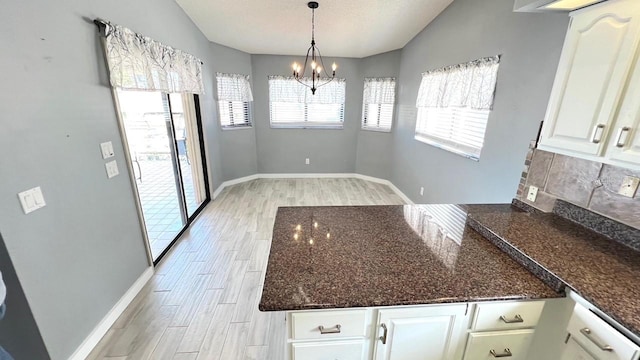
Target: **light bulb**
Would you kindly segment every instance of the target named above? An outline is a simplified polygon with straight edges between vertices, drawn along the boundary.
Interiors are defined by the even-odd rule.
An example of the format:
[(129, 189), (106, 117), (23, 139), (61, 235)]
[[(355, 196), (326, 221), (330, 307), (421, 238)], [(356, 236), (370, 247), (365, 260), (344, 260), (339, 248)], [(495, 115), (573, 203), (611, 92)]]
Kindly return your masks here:
[(337, 66), (335, 62), (332, 64), (332, 70), (335, 72), (337, 68)]
[(318, 74), (319, 75), (321, 73), (322, 69), (319, 65), (316, 70), (316, 71)]
[(298, 224), (295, 229), (298, 231), (300, 231), (301, 230), (301, 226), (302, 225)]
[(314, 241), (312, 238), (310, 239), (309, 240), (309, 244), (313, 245)]
[(316, 68), (316, 62), (314, 61), (312, 61), (311, 66), (311, 67), (314, 71)]
[(318, 228), (318, 223), (316, 222), (314, 222), (313, 226), (314, 224), (314, 228)]
[(299, 236), (299, 234), (298, 233), (294, 233), (294, 240), (298, 240)]
[(330, 233), (327, 233), (326, 236), (328, 240), (331, 236)]
[(295, 61), (292, 66), (293, 70), (296, 71), (298, 67), (298, 65)]

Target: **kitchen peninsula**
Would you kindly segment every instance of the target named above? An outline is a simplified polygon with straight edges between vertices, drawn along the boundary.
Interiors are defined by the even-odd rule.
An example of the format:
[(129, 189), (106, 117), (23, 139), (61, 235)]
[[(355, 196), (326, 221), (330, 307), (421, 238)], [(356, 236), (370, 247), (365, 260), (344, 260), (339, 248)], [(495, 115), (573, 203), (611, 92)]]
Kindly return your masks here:
[[(408, 205), (404, 206), (318, 207), (286, 207), (278, 210), (260, 307), (261, 311), (288, 311), (288, 352), (290, 359), (403, 359), (418, 358), (441, 359), (491, 359), (497, 357), (526, 358), (545, 306), (553, 302), (571, 301), (565, 298), (565, 287), (593, 302), (610, 316), (624, 324), (633, 334), (638, 328), (629, 311), (637, 311), (633, 297), (639, 287), (630, 290), (617, 306), (606, 297), (607, 288), (593, 283), (600, 277), (623, 272), (624, 283), (612, 289), (617, 296), (624, 296), (620, 288), (631, 287), (640, 280), (639, 256), (627, 247), (554, 214), (530, 213), (512, 205)], [(579, 267), (581, 274), (565, 270), (573, 265), (567, 258), (563, 263), (546, 263), (543, 251), (569, 251), (569, 247), (576, 248), (575, 260), (590, 260), (591, 272), (586, 272), (587, 265)], [(633, 360), (638, 354), (637, 347), (624, 337), (631, 356), (610, 358)], [(615, 259), (621, 259), (613, 266), (601, 269), (599, 262)], [(532, 251), (544, 260), (541, 264), (522, 250)], [(553, 331), (565, 334), (566, 322)], [(569, 245), (561, 245), (567, 239)]]

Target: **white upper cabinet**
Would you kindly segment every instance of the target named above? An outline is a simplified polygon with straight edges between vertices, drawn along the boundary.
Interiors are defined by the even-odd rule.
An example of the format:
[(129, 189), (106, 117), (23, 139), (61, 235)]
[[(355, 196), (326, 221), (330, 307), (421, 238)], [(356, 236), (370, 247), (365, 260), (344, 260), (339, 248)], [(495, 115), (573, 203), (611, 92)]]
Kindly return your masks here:
[(615, 124), (614, 124), (611, 140), (608, 145), (606, 156), (611, 160), (626, 164), (626, 163), (640, 165), (640, 58), (638, 58), (634, 65), (633, 72), (631, 77)]
[[(548, 151), (564, 153), (575, 156), (592, 157), (602, 157), (611, 137), (615, 132), (616, 117), (621, 103), (625, 95), (625, 90), (636, 55), (640, 38), (640, 0), (613, 0), (608, 2), (572, 13), (572, 21), (567, 34), (559, 66), (547, 111), (540, 141), (540, 148)], [(628, 106), (638, 105), (638, 101)], [(636, 106), (636, 115), (640, 108)]]

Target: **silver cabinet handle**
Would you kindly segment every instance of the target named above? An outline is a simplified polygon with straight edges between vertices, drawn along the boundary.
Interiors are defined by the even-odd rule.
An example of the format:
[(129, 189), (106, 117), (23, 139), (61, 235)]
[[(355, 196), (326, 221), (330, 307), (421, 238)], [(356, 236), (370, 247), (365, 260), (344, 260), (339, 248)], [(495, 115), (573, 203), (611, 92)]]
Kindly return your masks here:
[(601, 350), (604, 351), (609, 352), (613, 352), (614, 350), (610, 345), (604, 344), (592, 334), (592, 331), (588, 328), (584, 328), (579, 331), (583, 334), (583, 335)]
[(628, 133), (631, 129), (628, 127), (623, 127), (619, 129), (616, 139), (616, 146), (620, 148), (624, 147), (625, 144), (627, 140), (627, 136), (624, 137), (624, 139), (622, 139), (623, 134), (624, 134)]
[(513, 355), (509, 348), (505, 348), (503, 353), (498, 354), (494, 349), (490, 350), (490, 355), (491, 355), (496, 358), (509, 357), (513, 356)]
[(380, 326), (382, 327), (383, 331), (383, 335), (378, 338), (382, 343), (384, 345), (386, 345), (388, 330), (386, 324), (382, 323)]
[(507, 324), (516, 323), (523, 323), (524, 321), (520, 314), (516, 314), (513, 319), (508, 319), (503, 315), (504, 316), (500, 316), (500, 320)]
[(338, 324), (333, 327), (334, 328), (326, 329), (322, 325), (318, 326), (318, 328), (321, 334), (336, 334), (341, 332), (341, 326), (342, 325)]
[(600, 143), (602, 140), (602, 136), (604, 132), (605, 125), (603, 124), (599, 124), (597, 125), (596, 125), (593, 131), (591, 141), (593, 143)]

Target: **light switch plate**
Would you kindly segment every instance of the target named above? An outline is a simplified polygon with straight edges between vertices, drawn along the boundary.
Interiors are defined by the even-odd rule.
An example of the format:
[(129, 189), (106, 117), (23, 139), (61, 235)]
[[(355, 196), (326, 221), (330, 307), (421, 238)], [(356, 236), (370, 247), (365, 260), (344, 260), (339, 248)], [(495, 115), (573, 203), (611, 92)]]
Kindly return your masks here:
[(110, 141), (99, 144), (100, 145), (103, 158), (104, 159), (106, 159), (114, 156), (114, 152), (112, 142)]
[(19, 199), (25, 214), (28, 214), (36, 210), (46, 206), (46, 204), (40, 187), (36, 187), (25, 191), (18, 194)]
[(532, 186), (530, 186), (527, 195), (527, 199), (532, 202), (536, 202), (534, 201), (536, 200), (538, 191), (538, 187)]
[(632, 198), (636, 195), (638, 188), (640, 184), (640, 178), (631, 176), (626, 176), (623, 181), (621, 186), (619, 190), (619, 194), (626, 197)]
[(120, 174), (119, 173), (119, 172), (116, 159), (105, 164), (105, 166), (107, 173), (108, 178), (112, 178)]

